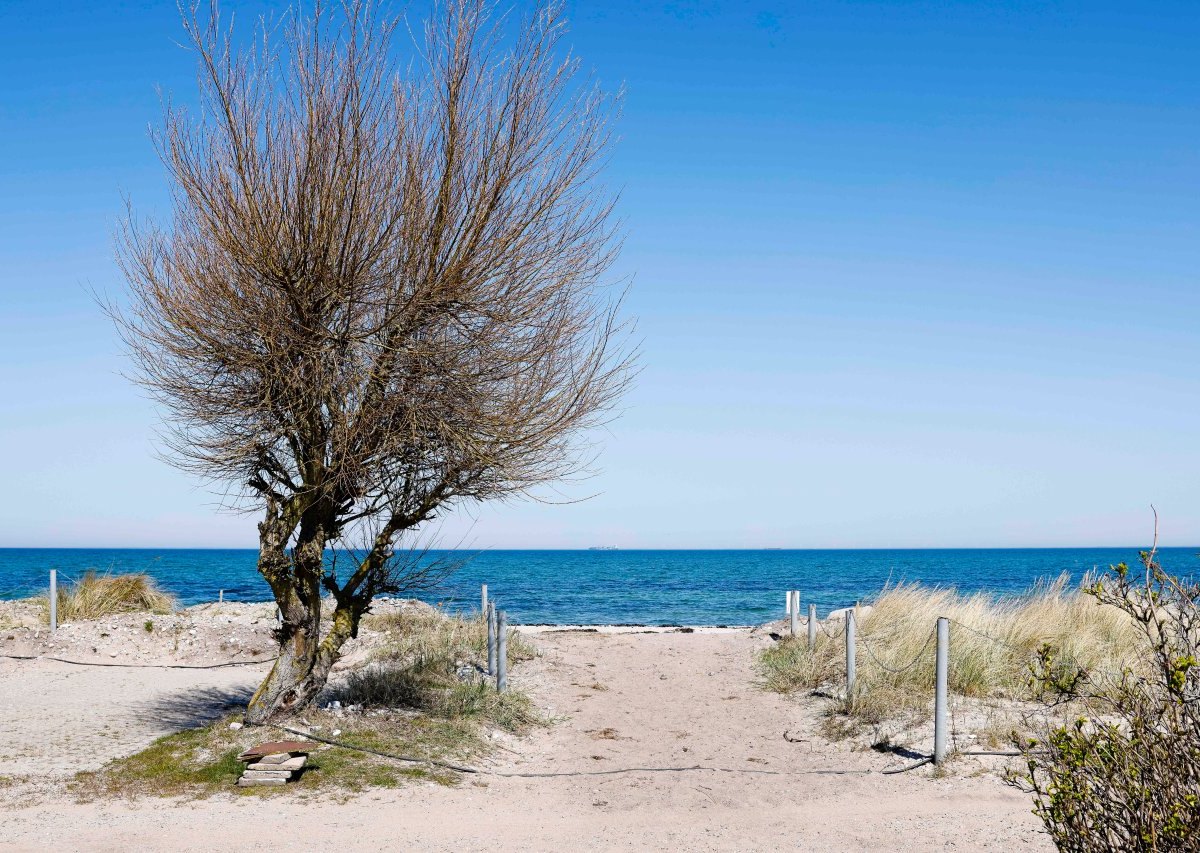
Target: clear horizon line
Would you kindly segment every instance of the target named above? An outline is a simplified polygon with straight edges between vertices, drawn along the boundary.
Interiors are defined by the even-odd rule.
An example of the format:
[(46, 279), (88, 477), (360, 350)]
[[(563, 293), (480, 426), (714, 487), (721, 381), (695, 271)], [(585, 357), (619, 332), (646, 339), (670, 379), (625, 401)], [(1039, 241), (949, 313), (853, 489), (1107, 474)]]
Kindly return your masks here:
[[(961, 546), (828, 546), (690, 547), (634, 547), (604, 546), (562, 547), (522, 547), (432, 548), (427, 550), (466, 553), (525, 551), (550, 552), (616, 551), (635, 552), (643, 551), (750, 552), (775, 551), (992, 551), (1017, 550), (1150, 550), (1148, 545), (1075, 544), (1071, 545), (983, 545)], [(93, 546), (34, 546), (0, 545), (0, 551), (239, 551), (257, 552), (259, 548), (252, 546), (186, 546), (182, 545), (160, 546), (121, 546), (115, 545)], [(1200, 549), (1200, 545), (1161, 545), (1157, 548)], [(325, 550), (354, 550), (328, 548)]]

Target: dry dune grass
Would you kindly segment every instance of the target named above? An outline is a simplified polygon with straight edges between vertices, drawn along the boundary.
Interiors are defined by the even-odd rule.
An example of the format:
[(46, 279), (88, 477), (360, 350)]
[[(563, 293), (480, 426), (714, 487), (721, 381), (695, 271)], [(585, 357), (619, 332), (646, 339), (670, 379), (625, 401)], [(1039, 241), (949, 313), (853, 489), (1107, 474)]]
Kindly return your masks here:
[[(847, 710), (867, 722), (879, 722), (906, 712), (924, 712), (930, 704), (935, 679), (935, 626), (938, 616), (951, 618), (949, 681), (951, 691), (965, 696), (1023, 698), (1030, 696), (1030, 662), (1044, 644), (1049, 646), (1062, 670), (1120, 671), (1123, 666), (1137, 666), (1145, 646), (1127, 615), (1068, 586), (1066, 576), (1039, 586), (1023, 597), (999, 598), (987, 594), (959, 595), (955, 590), (904, 584), (886, 589), (857, 623), (857, 686)], [(804, 640), (785, 640), (763, 653), (761, 668), (767, 687), (782, 692), (845, 683), (845, 642), (841, 625), (824, 625), (812, 652)]]
[[(329, 696), (349, 705), (356, 704), (379, 708), (412, 708), (443, 719), (484, 719), (505, 730), (518, 731), (544, 722), (525, 695), (514, 690), (499, 694), (483, 675), (487, 655), (485, 622), (481, 619), (456, 617), (431, 608), (367, 616), (367, 624), (372, 630), (388, 632), (388, 642), (373, 655), (370, 664), (351, 673), (329, 690)], [(507, 658), (509, 666), (536, 657), (536, 650), (518, 631), (508, 630)]]
[[(370, 614), (364, 618), (364, 626), (379, 632), (389, 632), (389, 642), (376, 656), (394, 661), (411, 661), (430, 657), (438, 658), (457, 657), (464, 660), (478, 659), (486, 656), (487, 629), (483, 619), (451, 616), (438, 609), (422, 607), (417, 609), (395, 611), (382, 614)], [(508, 629), (508, 659), (510, 664), (534, 658), (537, 650), (517, 631)]]
[[(161, 590), (150, 576), (139, 573), (115, 575), (88, 571), (75, 582), (59, 587), (57, 595), (57, 617), (60, 622), (72, 622), (93, 620), (120, 613), (135, 612), (168, 613), (175, 609), (176, 602), (173, 596)], [(43, 596), (39, 601), (48, 618), (48, 596)]]

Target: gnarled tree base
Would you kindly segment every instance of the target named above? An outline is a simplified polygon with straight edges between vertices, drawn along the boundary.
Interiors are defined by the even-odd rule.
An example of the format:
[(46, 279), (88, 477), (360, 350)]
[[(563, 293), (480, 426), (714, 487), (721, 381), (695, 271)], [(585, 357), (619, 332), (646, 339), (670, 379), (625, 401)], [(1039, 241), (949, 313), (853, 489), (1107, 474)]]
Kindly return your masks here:
[(259, 724), (286, 718), (308, 707), (325, 687), (332, 667), (338, 658), (341, 647), (352, 632), (350, 612), (339, 608), (335, 613), (328, 634), (319, 640), (320, 616), (319, 609), (303, 629), (294, 630), (281, 643), (279, 656), (267, 677), (251, 699), (244, 717), (247, 723)]

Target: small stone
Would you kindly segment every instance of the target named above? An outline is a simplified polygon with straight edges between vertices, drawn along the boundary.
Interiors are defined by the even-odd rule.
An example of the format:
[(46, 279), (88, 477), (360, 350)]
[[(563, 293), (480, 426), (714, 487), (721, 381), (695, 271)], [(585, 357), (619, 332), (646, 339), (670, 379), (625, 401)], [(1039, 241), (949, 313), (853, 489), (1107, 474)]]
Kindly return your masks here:
[(340, 729), (334, 729), (332, 732), (332, 736), (335, 737), (339, 736), (342, 733)]
[(239, 730), (243, 728), (243, 724), (240, 722), (232, 722), (228, 725), (230, 730)]

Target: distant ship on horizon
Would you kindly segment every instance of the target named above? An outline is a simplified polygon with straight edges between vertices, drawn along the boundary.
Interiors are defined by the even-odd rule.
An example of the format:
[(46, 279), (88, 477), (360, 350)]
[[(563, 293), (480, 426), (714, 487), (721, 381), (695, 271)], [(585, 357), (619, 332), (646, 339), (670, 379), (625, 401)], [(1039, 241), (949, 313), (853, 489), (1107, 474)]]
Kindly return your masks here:
[(588, 550), (595, 551), (614, 551), (619, 550), (618, 546), (612, 545), (604, 545), (602, 546), (592, 546), (588, 548)]

